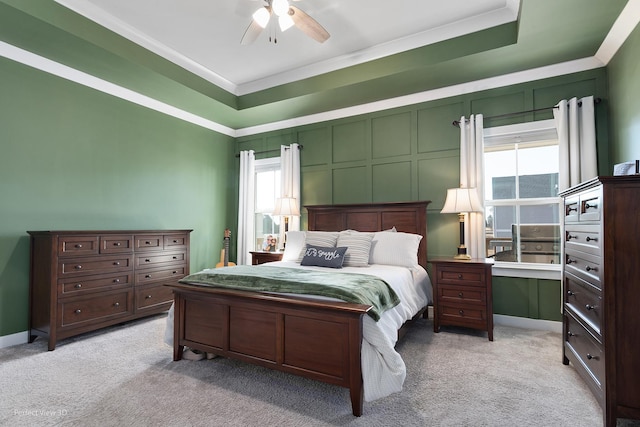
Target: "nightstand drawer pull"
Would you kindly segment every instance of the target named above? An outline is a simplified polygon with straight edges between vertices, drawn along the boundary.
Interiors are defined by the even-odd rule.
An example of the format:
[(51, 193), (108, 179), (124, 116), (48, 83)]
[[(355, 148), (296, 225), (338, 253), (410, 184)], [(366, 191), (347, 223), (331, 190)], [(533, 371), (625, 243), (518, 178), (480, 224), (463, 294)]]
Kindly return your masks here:
[(593, 310), (597, 307), (589, 304), (586, 304), (585, 306), (586, 310)]
[(145, 299), (151, 299), (152, 297), (152, 295), (147, 295), (146, 294)]
[(118, 266), (120, 265), (120, 262), (117, 261), (113, 263), (113, 265)]
[(587, 236), (586, 239), (587, 242), (593, 241), (596, 242), (598, 241), (598, 238), (592, 237)]
[(81, 314), (81, 310), (79, 309), (77, 309), (73, 312), (76, 314)]
[(596, 267), (587, 266), (586, 269), (587, 272), (593, 271), (596, 272), (598, 271), (598, 268)]
[(460, 298), (463, 298), (464, 296), (463, 292), (459, 292), (458, 295)]
[(458, 274), (458, 279), (462, 279), (463, 277), (463, 275), (462, 274)]
[(149, 278), (153, 277), (149, 274), (145, 275), (145, 278)]
[(568, 290), (567, 292), (568, 296), (574, 296), (575, 294), (572, 290)]
[(459, 310), (459, 314), (462, 316), (464, 316), (464, 310)]
[(570, 331), (568, 331), (567, 334), (570, 338), (571, 337), (577, 336), (577, 335)]
[(77, 265), (73, 268), (77, 270), (78, 270), (82, 269), (82, 265)]
[(114, 246), (118, 247), (121, 246), (121, 243), (119, 242), (116, 242), (115, 241)]
[(78, 289), (82, 288), (82, 284), (81, 283), (77, 283), (74, 287), (74, 288)]
[(120, 306), (119, 302), (115, 302), (114, 304), (114, 308), (115, 306), (116, 308)]
[(76, 244), (75, 247), (79, 249), (83, 247), (83, 245), (81, 244)]
[(599, 357), (598, 356), (594, 356), (589, 353), (588, 352), (586, 356), (588, 360), (599, 360)]

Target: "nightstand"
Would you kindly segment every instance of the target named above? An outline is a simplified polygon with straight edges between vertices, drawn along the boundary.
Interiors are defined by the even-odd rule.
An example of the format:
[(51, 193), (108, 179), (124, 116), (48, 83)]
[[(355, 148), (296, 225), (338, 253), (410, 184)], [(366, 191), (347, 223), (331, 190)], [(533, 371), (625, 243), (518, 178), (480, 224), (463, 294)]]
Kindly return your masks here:
[(252, 265), (257, 265), (269, 262), (280, 261), (283, 255), (283, 252), (271, 252), (257, 251), (253, 251), (249, 253), (251, 253), (252, 257)]
[(447, 325), (460, 326), (487, 331), (489, 340), (493, 341), (492, 277), (492, 269), (493, 261), (484, 259), (458, 260), (450, 258), (431, 259), (432, 268), (434, 311), (434, 332), (439, 332), (440, 326)]

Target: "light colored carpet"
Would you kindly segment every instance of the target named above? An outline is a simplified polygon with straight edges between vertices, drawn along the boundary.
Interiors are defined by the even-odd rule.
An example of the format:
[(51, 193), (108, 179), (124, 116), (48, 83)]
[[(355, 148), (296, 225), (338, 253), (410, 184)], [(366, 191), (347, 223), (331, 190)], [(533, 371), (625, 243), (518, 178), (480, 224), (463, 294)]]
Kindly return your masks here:
[(419, 320), (397, 347), (407, 364), (408, 373), (403, 392), (372, 402), (365, 402), (363, 417), (352, 417), (348, 390), (222, 358), (210, 360), (172, 362), (172, 349), (163, 343), (165, 319), (163, 315), (110, 328), (60, 342), (54, 352), (47, 352), (45, 339), (0, 350), (0, 425), (23, 426), (190, 426), (427, 426), (602, 426), (602, 414), (598, 405), (573, 368), (561, 364), (561, 336), (556, 333), (496, 326), (494, 342), (488, 342), (486, 334), (450, 328), (434, 335), (431, 320)]

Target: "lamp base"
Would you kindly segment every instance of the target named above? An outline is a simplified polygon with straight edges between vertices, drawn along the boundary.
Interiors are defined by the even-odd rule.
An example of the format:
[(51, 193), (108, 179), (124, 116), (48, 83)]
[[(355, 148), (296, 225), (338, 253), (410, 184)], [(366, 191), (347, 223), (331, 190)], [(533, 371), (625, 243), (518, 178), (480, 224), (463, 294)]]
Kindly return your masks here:
[(470, 260), (471, 256), (467, 254), (467, 248), (462, 243), (457, 249), (457, 255), (454, 256), (454, 259), (465, 260)]

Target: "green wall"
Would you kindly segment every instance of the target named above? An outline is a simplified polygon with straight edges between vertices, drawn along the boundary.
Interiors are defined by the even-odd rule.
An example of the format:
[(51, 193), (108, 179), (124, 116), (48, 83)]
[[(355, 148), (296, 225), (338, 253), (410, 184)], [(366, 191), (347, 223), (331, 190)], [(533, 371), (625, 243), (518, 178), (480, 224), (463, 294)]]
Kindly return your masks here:
[(28, 322), (29, 241), (26, 230), (79, 229), (192, 229), (191, 269), (201, 269), (218, 258), (223, 232), (233, 208), (223, 201), (232, 199), (235, 179), (233, 164), (233, 139), (0, 57), (0, 336), (26, 331)]
[[(609, 169), (609, 154), (607, 115), (607, 82), (605, 69), (590, 71), (439, 100), (415, 105), (252, 136), (238, 139), (236, 151), (252, 149), (260, 151), (276, 148), (281, 144), (297, 142), (303, 145), (301, 153), (301, 201), (303, 205), (431, 200), (428, 212), (428, 252), (430, 257), (449, 256), (455, 253), (458, 237), (458, 216), (440, 214), (447, 188), (457, 187), (459, 183), (459, 130), (451, 122), (472, 113), (481, 113), (488, 117), (502, 114), (554, 106), (560, 99), (593, 95), (603, 100), (596, 108), (598, 133), (599, 168), (604, 171)], [(550, 320), (560, 320), (560, 282), (544, 280), (500, 278), (494, 293), (495, 313)], [(503, 119), (485, 119), (485, 127), (552, 118), (552, 111), (547, 111)], [(276, 151), (264, 156), (278, 156)], [(306, 219), (303, 213), (302, 223), (305, 228)]]
[(640, 26), (637, 26), (617, 53), (608, 66), (609, 88), (611, 99), (611, 107), (609, 112), (611, 119), (612, 151), (612, 164), (640, 159), (640, 78), (640, 55)]

